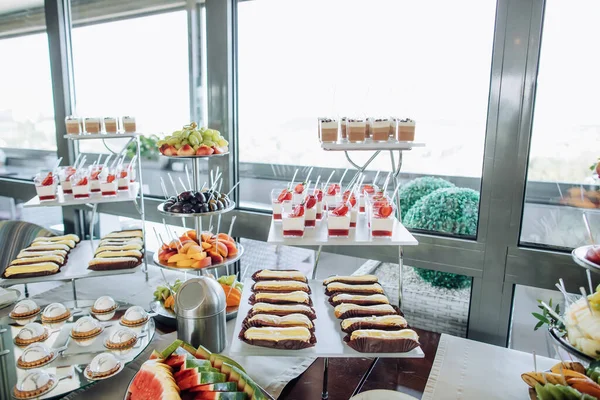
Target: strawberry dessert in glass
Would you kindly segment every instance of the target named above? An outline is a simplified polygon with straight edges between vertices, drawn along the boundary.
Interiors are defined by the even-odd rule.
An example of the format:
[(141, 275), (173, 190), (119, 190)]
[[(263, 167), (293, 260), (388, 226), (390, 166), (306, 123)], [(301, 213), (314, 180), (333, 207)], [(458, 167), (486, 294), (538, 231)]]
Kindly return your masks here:
[(116, 196), (118, 189), (116, 173), (115, 169), (106, 168), (106, 173), (101, 176), (100, 184), (100, 188), (102, 196)]
[(310, 194), (306, 196), (304, 203), (305, 209), (305, 227), (315, 228), (316, 222), (318, 218), (317, 213), (319, 203), (318, 198), (316, 194)]
[(359, 201), (359, 212), (361, 213), (365, 213), (366, 209), (366, 198), (373, 195), (377, 192), (379, 191), (379, 189), (376, 185), (372, 184), (362, 184), (359, 189), (359, 193), (360, 193), (358, 201)]
[(118, 190), (123, 191), (129, 190), (130, 184), (135, 182), (136, 176), (135, 168), (133, 168), (132, 162), (126, 166), (122, 166), (117, 170)]
[(331, 183), (326, 188), (324, 183), (323, 186), (323, 191), (324, 193), (323, 200), (325, 204), (324, 210), (327, 210), (327, 206), (328, 204), (333, 206), (336, 202), (339, 202), (340, 198), (339, 194), (341, 189), (339, 184)]
[(90, 175), (90, 187), (91, 192), (95, 193), (101, 191), (100, 184), (100, 179), (102, 172), (103, 166), (101, 165), (95, 165), (91, 168)]
[(72, 189), (71, 185), (70, 178), (74, 173), (75, 175), (76, 170), (74, 167), (70, 166), (66, 166), (59, 171), (60, 184), (62, 188), (63, 193), (66, 194), (72, 194)]
[(294, 203), (301, 203), (304, 199), (304, 193), (306, 185), (306, 183), (299, 183), (294, 186), (293, 191), (293, 199), (292, 199)]
[(374, 195), (373, 198), (369, 198), (367, 208), (368, 206), (369, 224), (372, 237), (392, 237), (395, 218), (394, 214), (395, 210), (394, 203), (386, 196), (379, 197)]
[(316, 218), (317, 220), (321, 220), (323, 216), (323, 191), (320, 189), (316, 189), (313, 191), (313, 195), (317, 198), (316, 211)]
[(282, 219), (283, 237), (301, 237), (304, 235), (305, 225), (305, 204), (293, 204), (291, 212), (285, 212), (286, 207), (285, 204), (288, 201), (284, 201), (284, 209)]
[[(292, 192), (287, 188), (283, 189), (273, 189), (271, 192), (271, 198), (273, 213), (273, 219), (276, 221), (282, 221), (282, 215), (284, 210), (283, 203), (287, 200), (286, 206), (291, 207), (291, 202), (293, 198)], [(286, 211), (291, 211), (291, 208)]]
[(36, 191), (40, 201), (56, 200), (57, 196), (58, 177), (52, 172), (46, 173), (39, 173), (35, 176), (34, 180)]
[(328, 237), (348, 237), (350, 230), (351, 215), (350, 208), (350, 204), (343, 202), (338, 202), (333, 204), (328, 204), (327, 218), (328, 232)]
[(358, 212), (357, 201), (356, 195), (349, 190), (343, 192), (342, 201), (347, 204), (350, 208), (350, 228), (356, 228)]
[(89, 172), (85, 169), (80, 169), (74, 174), (70, 177), (70, 181), (72, 188), (73, 197), (77, 199), (80, 198), (86, 198), (90, 197), (90, 181)]

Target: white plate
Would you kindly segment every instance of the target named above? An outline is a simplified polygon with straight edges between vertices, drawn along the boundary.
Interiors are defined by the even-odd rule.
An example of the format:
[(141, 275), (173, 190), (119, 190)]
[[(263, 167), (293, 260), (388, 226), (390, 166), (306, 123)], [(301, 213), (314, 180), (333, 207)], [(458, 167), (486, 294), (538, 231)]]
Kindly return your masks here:
[(16, 300), (2, 303), (0, 303), (0, 309), (7, 307), (14, 304), (18, 301), (21, 296), (21, 292), (19, 290), (10, 288), (8, 289), (4, 289), (11, 292), (15, 292), (17, 296)]
[(593, 245), (589, 245), (583, 246), (577, 248), (572, 251), (572, 258), (578, 265), (596, 272), (600, 272), (600, 265), (594, 263), (586, 259), (585, 256), (588, 250)]
[(354, 396), (349, 400), (417, 400), (416, 398), (407, 394), (390, 390), (372, 390), (357, 394), (356, 396)]

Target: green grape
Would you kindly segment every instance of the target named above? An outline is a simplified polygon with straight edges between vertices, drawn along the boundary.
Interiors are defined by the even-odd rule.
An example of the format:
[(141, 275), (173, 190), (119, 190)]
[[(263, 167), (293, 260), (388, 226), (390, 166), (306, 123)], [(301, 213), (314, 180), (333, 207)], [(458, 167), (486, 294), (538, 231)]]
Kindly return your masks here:
[(228, 146), (228, 142), (224, 139), (219, 139), (217, 142), (218, 146), (220, 147), (224, 147)]
[(181, 146), (189, 144), (189, 140), (187, 139), (183, 139), (181, 143), (183, 145)]
[(157, 142), (157, 146), (160, 147), (167, 142), (164, 140), (160, 140), (158, 141)]
[(177, 131), (173, 132), (172, 136), (176, 136), (176, 137), (181, 135), (182, 133), (182, 131)]
[(181, 140), (177, 137), (174, 137), (166, 141), (170, 145), (175, 145), (179, 144)]
[(212, 147), (216, 145), (213, 141), (209, 140), (205, 140), (204, 139), (203, 144), (209, 147)]
[(178, 144), (174, 144), (174, 146), (178, 151), (182, 146), (182, 144), (180, 143), (176, 143)]
[(198, 146), (200, 142), (196, 136), (194, 136), (190, 135), (188, 139), (190, 145), (194, 146)]
[(187, 130), (183, 132), (181, 136), (182, 139), (187, 139), (191, 133), (192, 132)]

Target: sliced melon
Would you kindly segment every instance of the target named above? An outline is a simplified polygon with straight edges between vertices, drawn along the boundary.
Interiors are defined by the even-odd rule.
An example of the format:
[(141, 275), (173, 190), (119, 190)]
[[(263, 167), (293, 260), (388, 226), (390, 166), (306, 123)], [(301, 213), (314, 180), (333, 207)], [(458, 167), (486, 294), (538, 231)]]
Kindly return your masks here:
[(247, 395), (242, 392), (198, 392), (194, 398), (196, 400), (247, 400)]
[(196, 351), (195, 356), (196, 358), (209, 360), (212, 353), (202, 345), (199, 345)]
[(161, 352), (162, 359), (167, 359), (174, 351), (180, 347), (183, 342), (182, 340), (177, 339)]
[(219, 392), (233, 392), (237, 391), (237, 384), (234, 382), (224, 382), (222, 383), (216, 383), (196, 386), (196, 387), (190, 389), (190, 392), (202, 392), (206, 391)]
[(190, 376), (180, 381), (178, 385), (181, 390), (186, 390), (199, 385), (214, 383), (218, 383), (225, 382), (225, 375), (221, 373), (211, 372), (196, 372)]
[(245, 371), (242, 366), (237, 363), (237, 362), (226, 356), (220, 354), (216, 354), (214, 353), (210, 355), (210, 360), (214, 368), (220, 368), (224, 362), (228, 364), (236, 367), (242, 371), (245, 372)]
[(181, 346), (184, 349), (190, 353), (190, 354), (195, 355), (197, 350), (196, 349), (195, 347), (190, 344), (186, 342), (183, 342)]

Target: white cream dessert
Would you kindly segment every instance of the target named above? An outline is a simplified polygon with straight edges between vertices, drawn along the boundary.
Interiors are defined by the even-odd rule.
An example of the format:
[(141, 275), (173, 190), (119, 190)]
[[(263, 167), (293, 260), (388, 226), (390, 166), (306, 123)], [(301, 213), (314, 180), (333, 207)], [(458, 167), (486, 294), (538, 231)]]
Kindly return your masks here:
[(127, 310), (121, 319), (121, 323), (124, 325), (133, 326), (139, 325), (145, 323), (149, 318), (147, 313), (142, 307), (138, 306), (132, 306)]
[(304, 205), (298, 204), (300, 205), (293, 206), (292, 212), (283, 212), (282, 219), (282, 228), (284, 237), (301, 237), (304, 235), (305, 221), (305, 209)]
[(408, 118), (403, 119), (396, 121), (396, 133), (398, 141), (414, 141), (415, 135), (416, 126), (416, 122)]
[(328, 205), (327, 217), (328, 235), (331, 237), (346, 237), (349, 235), (351, 220), (351, 213), (349, 207), (344, 203), (337, 203), (331, 207)]
[(85, 316), (77, 320), (73, 327), (71, 331), (71, 336), (77, 339), (94, 337), (102, 332), (102, 326), (96, 320), (89, 316)]
[(128, 348), (134, 346), (137, 341), (137, 337), (136, 333), (131, 330), (127, 328), (122, 328), (112, 332), (105, 342), (105, 346), (110, 349), (123, 349)]
[(52, 389), (56, 382), (56, 377), (42, 370), (34, 370), (27, 374), (19, 380), (13, 390), (12, 396), (18, 399), (30, 399), (39, 397)]
[(251, 327), (244, 332), (244, 337), (249, 340), (264, 340), (277, 342), (283, 340), (295, 340), (309, 342), (311, 338), (311, 333), (307, 328), (303, 327)]
[(72, 194), (72, 187), (70, 179), (71, 176), (76, 173), (76, 169), (70, 166), (69, 166), (62, 168), (59, 173), (60, 184), (62, 188), (63, 193), (66, 194)]
[(74, 116), (69, 116), (65, 118), (65, 123), (66, 133), (68, 134), (72, 134), (77, 135), (82, 133), (82, 123), (81, 118)]
[(106, 133), (110, 134), (114, 134), (118, 132), (118, 119), (114, 117), (105, 117), (104, 120), (104, 128)]
[(109, 296), (101, 296), (95, 301), (93, 307), (91, 309), (93, 313), (105, 313), (113, 311), (117, 308), (117, 304), (113, 298)]
[(366, 136), (367, 132), (367, 122), (363, 119), (347, 119), (347, 133), (348, 141), (353, 143), (357, 142), (361, 142), (365, 141)]
[(130, 179), (129, 178), (129, 171), (127, 167), (123, 167), (119, 169), (118, 170), (116, 175), (117, 177), (117, 182), (118, 190), (120, 191), (129, 190)]
[(100, 378), (104, 378), (114, 374), (119, 370), (121, 366), (121, 362), (111, 353), (101, 353), (93, 358), (89, 365), (86, 368), (85, 373), (88, 378), (96, 379)]
[(364, 306), (346, 303), (335, 306), (334, 311), (336, 318), (344, 319), (348, 318), (364, 316), (391, 315), (398, 314), (395, 310), (391, 305), (387, 304)]
[(357, 295), (345, 293), (342, 293), (332, 296), (331, 302), (335, 303), (341, 303), (364, 304), (389, 304), (389, 300), (386, 296), (382, 294), (362, 295)]
[(29, 299), (25, 299), (18, 302), (14, 307), (9, 316), (14, 319), (17, 318), (27, 318), (38, 313), (40, 311), (40, 307), (34, 301)]
[(303, 304), (282, 304), (260, 303), (255, 303), (252, 307), (250, 312), (253, 314), (261, 314), (259, 313), (278, 315), (285, 315), (295, 313), (299, 313), (310, 316), (314, 315), (314, 312), (311, 307)]
[(51, 361), (53, 357), (53, 353), (45, 344), (41, 343), (32, 343), (25, 348), (20, 356), (17, 361), (17, 365), (21, 368), (32, 368), (39, 367)]
[(381, 285), (377, 283), (365, 284), (350, 284), (339, 282), (333, 282), (326, 285), (327, 293), (339, 293), (362, 294), (382, 294), (384, 293), (383, 289)]
[(306, 196), (304, 201), (305, 207), (305, 227), (312, 228), (316, 226), (317, 214), (318, 207), (322, 205), (318, 200), (317, 196), (314, 194), (310, 194)]
[(302, 326), (308, 329), (312, 329), (314, 326), (311, 320), (307, 315), (296, 313), (280, 316), (268, 314), (257, 314), (253, 316), (248, 319), (248, 323), (252, 325), (253, 324), (259, 326), (271, 326), (275, 327), (296, 326)]
[(106, 175), (100, 179), (100, 189), (102, 196), (116, 196), (118, 189), (118, 181), (116, 177), (116, 172), (111, 169), (107, 169)]
[(86, 133), (93, 134), (97, 134), (101, 133), (102, 128), (101, 125), (102, 123), (100, 118), (85, 118), (84, 122), (85, 126), (85, 129)]
[(309, 293), (310, 291), (309, 286), (304, 282), (285, 280), (274, 280), (270, 281), (266, 280), (267, 281), (260, 281), (255, 283), (253, 287), (253, 292), (259, 292), (263, 291), (268, 292), (288, 292), (300, 290)]
[(123, 116), (121, 120), (122, 128), (123, 131), (127, 133), (134, 133), (137, 131), (136, 122), (135, 118), (130, 116)]
[(68, 319), (71, 314), (69, 310), (61, 303), (52, 303), (46, 306), (42, 314), (42, 322), (57, 322)]
[(72, 193), (74, 198), (86, 198), (90, 196), (90, 188), (89, 175), (87, 170), (80, 170), (73, 174), (70, 178)]
[(390, 134), (390, 120), (387, 118), (377, 118), (372, 121), (371, 125), (372, 137), (373, 141), (383, 142), (384, 141), (388, 141)]
[(26, 325), (19, 331), (14, 340), (16, 345), (23, 346), (28, 345), (35, 342), (43, 341), (48, 337), (48, 333), (45, 327), (39, 323), (33, 322)]
[(102, 166), (96, 166), (90, 170), (90, 191), (93, 192), (99, 192), (101, 191), (100, 186), (101, 179), (104, 177), (102, 176), (107, 174), (104, 172)]
[(339, 203), (341, 199), (340, 188), (339, 184), (331, 184), (327, 186), (324, 182), (322, 189), (323, 194), (322, 201), (324, 204), (323, 210), (331, 209), (335, 208), (337, 203)]
[(319, 136), (322, 142), (336, 142), (338, 139), (338, 123), (335, 119), (325, 118), (321, 118), (319, 121)]
[(271, 193), (271, 200), (273, 212), (273, 219), (277, 221), (281, 221), (283, 212), (292, 212), (292, 203), (293, 195), (291, 191), (286, 188), (284, 189), (273, 189)]
[(40, 201), (56, 200), (57, 196), (57, 190), (59, 181), (57, 176), (51, 172), (49, 173), (39, 173), (35, 176), (34, 181), (36, 192)]
[(263, 269), (256, 272), (253, 276), (256, 281), (261, 280), (291, 280), (295, 281), (306, 282), (307, 280), (306, 276), (301, 272), (297, 270), (279, 270)]

